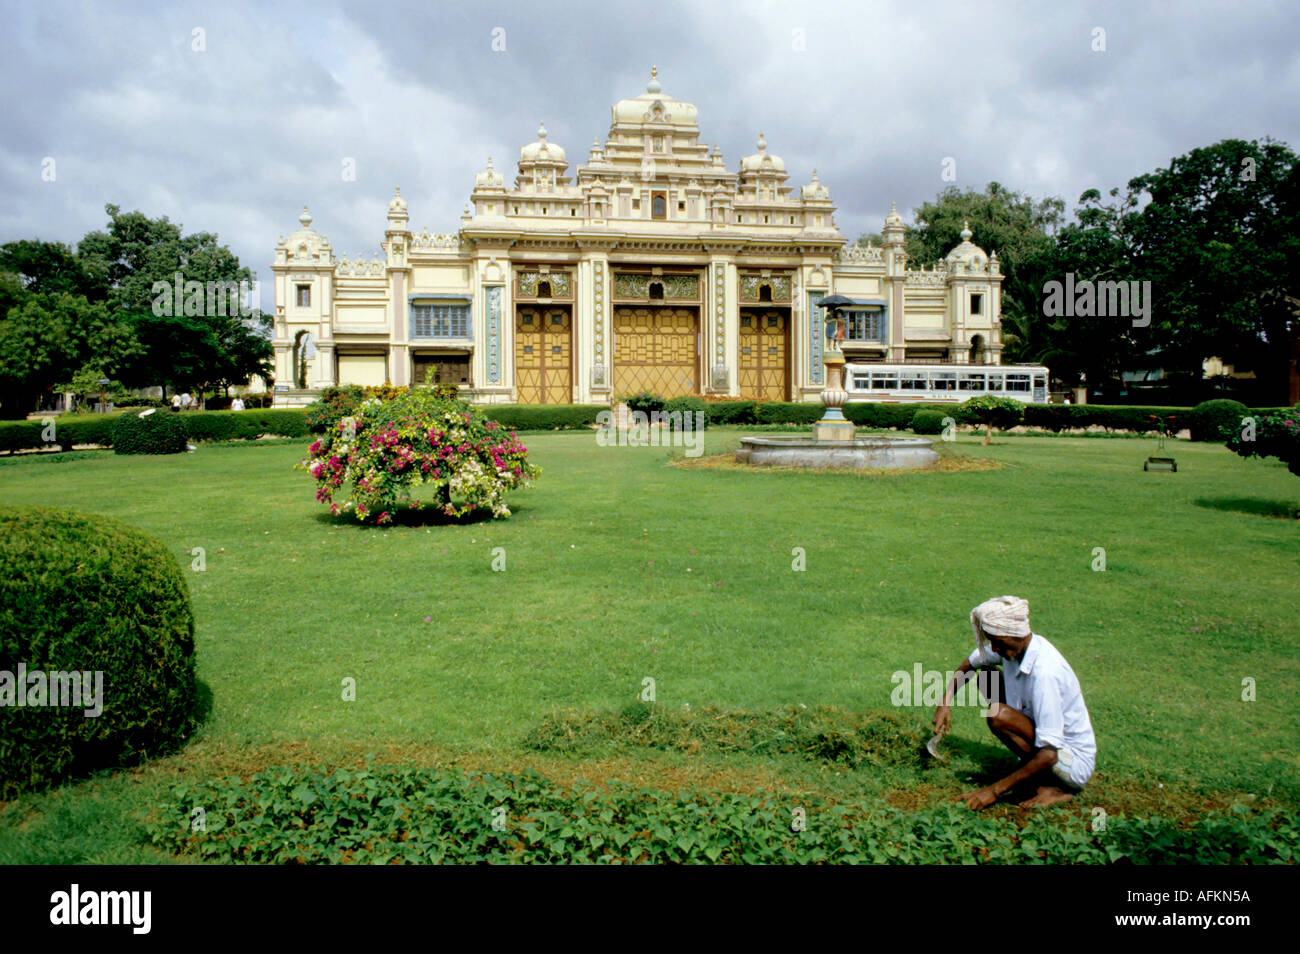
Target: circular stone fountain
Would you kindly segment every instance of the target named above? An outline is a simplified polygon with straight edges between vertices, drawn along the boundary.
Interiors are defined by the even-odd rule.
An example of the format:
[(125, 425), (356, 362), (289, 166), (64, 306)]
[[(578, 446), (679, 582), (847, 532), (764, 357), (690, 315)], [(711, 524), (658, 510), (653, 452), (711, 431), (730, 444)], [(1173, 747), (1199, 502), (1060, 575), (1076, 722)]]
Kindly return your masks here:
[(790, 436), (757, 436), (741, 438), (741, 446), (735, 453), (736, 460), (750, 465), (831, 469), (914, 469), (928, 466), (937, 461), (938, 455), (932, 448), (932, 441), (924, 438), (878, 437), (825, 441), (802, 435)]
[(826, 409), (823, 417), (813, 425), (811, 435), (743, 437), (735, 456), (736, 461), (753, 466), (772, 466), (829, 469), (919, 469), (934, 463), (939, 459), (930, 439), (881, 436), (857, 438), (854, 424), (843, 415), (842, 408), (848, 397), (843, 385), (843, 373), (846, 360), (838, 344), (846, 337), (844, 321), (839, 315), (839, 309), (854, 302), (844, 296), (832, 295), (822, 299), (819, 306), (827, 311), (826, 346), (823, 356), (826, 374), (825, 389), (820, 393)]

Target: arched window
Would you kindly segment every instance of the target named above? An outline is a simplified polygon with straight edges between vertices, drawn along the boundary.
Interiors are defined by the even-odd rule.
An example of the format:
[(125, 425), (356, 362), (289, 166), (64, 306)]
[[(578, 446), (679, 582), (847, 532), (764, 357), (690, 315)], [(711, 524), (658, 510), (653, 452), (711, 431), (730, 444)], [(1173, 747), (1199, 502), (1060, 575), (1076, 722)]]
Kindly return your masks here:
[(542, 298), (548, 298), (552, 297), (552, 287), (550, 282), (546, 280), (538, 281), (537, 290), (537, 297)]
[(770, 283), (762, 283), (759, 288), (759, 302), (772, 302), (772, 287)]
[(664, 288), (661, 282), (656, 281), (650, 283), (649, 288), (648, 295), (649, 299), (664, 300)]
[(315, 349), (309, 332), (301, 329), (295, 336), (292, 353), (294, 385), (301, 390), (307, 388), (307, 367), (309, 358), (314, 355)]
[(982, 335), (977, 334), (972, 337), (970, 345), (969, 359), (969, 363), (974, 364), (983, 364), (987, 362), (987, 353), (984, 344), (984, 339)]
[(660, 194), (655, 194), (652, 199), (652, 205), (651, 210), (653, 219), (666, 219), (666, 199), (664, 195)]

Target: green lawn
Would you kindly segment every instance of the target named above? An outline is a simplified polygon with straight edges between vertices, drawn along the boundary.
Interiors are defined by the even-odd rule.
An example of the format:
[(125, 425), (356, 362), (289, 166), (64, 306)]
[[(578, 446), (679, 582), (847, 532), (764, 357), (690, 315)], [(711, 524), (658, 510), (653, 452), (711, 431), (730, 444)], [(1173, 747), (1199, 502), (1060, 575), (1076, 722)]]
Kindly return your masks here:
[[(1239, 459), (1220, 446), (1174, 442), (1178, 474), (1143, 473), (1155, 441), (1000, 436), (986, 449), (972, 435), (943, 450), (1002, 462), (995, 470), (871, 476), (670, 467), (666, 448), (600, 448), (590, 433), (525, 436), (543, 476), (511, 499), (513, 517), (497, 522), (374, 528), (331, 518), (295, 462), (305, 455), (305, 441), (212, 445), (176, 458), (119, 457), (107, 452), (0, 459), (0, 503), (61, 505), (118, 517), (161, 538), (187, 569), (197, 622), (199, 674), (214, 694), (212, 715), (188, 750), (143, 772), (119, 773), (23, 800), (0, 813), (0, 854), (35, 860), (150, 859), (129, 847), (130, 815), (176, 772), (239, 768), (239, 760), (340, 759), (362, 750), (476, 759), (488, 765), (669, 780), (704, 778), (717, 787), (776, 784), (828, 793), (912, 793), (911, 807), (937, 803), (1009, 768), (972, 709), (956, 710), (951, 760), (943, 766), (847, 771), (797, 757), (618, 749), (546, 755), (524, 749), (523, 739), (556, 709), (617, 710), (636, 700), (646, 677), (655, 679), (658, 705), (757, 710), (801, 704), (888, 711), (895, 670), (954, 668), (973, 646), (968, 610), (988, 597), (1011, 592), (1029, 599), (1033, 627), (1060, 647), (1079, 675), (1099, 740), (1098, 776), (1072, 812), (1094, 803), (1127, 809), (1167, 795), (1183, 812), (1243, 799), (1300, 805), (1300, 757), (1295, 746), (1300, 665), (1296, 604), (1300, 522), (1278, 517), (1300, 500), (1300, 482), (1277, 463)], [(735, 430), (709, 431), (710, 453), (735, 445)], [(932, 712), (918, 707), (901, 713), (923, 730)], [(206, 549), (206, 571), (189, 570), (195, 545)], [(341, 701), (343, 678), (356, 678), (357, 701)], [(1246, 677), (1256, 680), (1257, 700), (1241, 701)], [(54, 846), (30, 855), (37, 830)], [(791, 569), (796, 546), (806, 553), (806, 571)], [(492, 570), (495, 548), (504, 548), (506, 572)], [(1105, 548), (1105, 571), (1093, 571), (1096, 547)]]

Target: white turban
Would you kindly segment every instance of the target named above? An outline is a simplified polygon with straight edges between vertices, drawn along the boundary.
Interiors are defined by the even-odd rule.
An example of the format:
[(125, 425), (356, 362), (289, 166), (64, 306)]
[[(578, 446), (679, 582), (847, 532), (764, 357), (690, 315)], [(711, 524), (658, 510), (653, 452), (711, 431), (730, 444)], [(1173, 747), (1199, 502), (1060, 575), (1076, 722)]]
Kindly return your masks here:
[(971, 624), (977, 639), (977, 644), (982, 647), (985, 643), (984, 633), (999, 636), (1026, 637), (1031, 635), (1028, 619), (1028, 605), (1026, 600), (1012, 596), (1002, 596), (988, 600), (974, 608), (970, 615)]

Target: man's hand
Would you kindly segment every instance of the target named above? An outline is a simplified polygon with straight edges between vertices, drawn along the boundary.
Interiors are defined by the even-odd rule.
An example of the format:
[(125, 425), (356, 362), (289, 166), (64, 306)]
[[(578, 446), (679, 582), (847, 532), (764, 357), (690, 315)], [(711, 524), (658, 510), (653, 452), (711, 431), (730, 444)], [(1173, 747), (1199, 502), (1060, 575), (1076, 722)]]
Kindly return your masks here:
[(967, 806), (973, 810), (981, 810), (990, 806), (998, 800), (998, 796), (991, 785), (973, 792), (958, 796), (955, 800), (965, 802)]
[(951, 730), (951, 710), (949, 706), (941, 705), (936, 711), (933, 721), (934, 734), (945, 735)]

